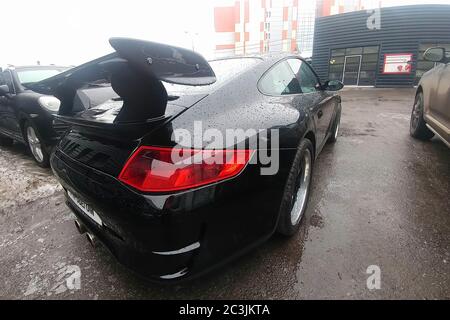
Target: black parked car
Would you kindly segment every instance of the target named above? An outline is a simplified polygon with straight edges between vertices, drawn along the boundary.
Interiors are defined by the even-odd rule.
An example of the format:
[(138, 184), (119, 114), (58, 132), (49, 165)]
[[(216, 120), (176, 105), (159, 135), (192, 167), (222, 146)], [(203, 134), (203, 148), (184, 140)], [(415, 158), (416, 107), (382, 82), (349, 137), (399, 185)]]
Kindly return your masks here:
[(40, 166), (44, 167), (48, 166), (50, 150), (56, 143), (59, 136), (68, 125), (61, 124), (53, 126), (53, 119), (59, 108), (60, 103), (58, 99), (52, 96), (44, 95), (37, 93), (29, 89), (32, 84), (53, 76), (67, 70), (67, 67), (53, 66), (29, 66), (27, 67), (20, 67), (8, 68), (0, 72), (0, 144), (5, 145), (11, 145), (14, 140), (26, 144), (29, 148), (34, 159)]
[[(200, 274), (235, 257), (267, 239), (276, 231), (285, 235), (293, 235), (298, 229), (307, 205), (314, 162), (327, 141), (334, 142), (338, 136), (341, 111), (341, 98), (332, 92), (344, 87), (339, 81), (321, 83), (312, 68), (299, 57), (287, 54), (227, 59), (208, 62), (201, 56), (189, 50), (144, 41), (114, 38), (109, 41), (116, 52), (34, 85), (34, 90), (57, 96), (62, 102), (58, 118), (72, 125), (60, 141), (51, 160), (53, 170), (67, 193), (67, 203), (77, 217), (76, 226), (94, 244), (98, 239), (125, 265), (140, 274), (155, 280), (179, 280)], [(210, 139), (180, 141), (178, 134), (197, 137), (199, 123), (204, 130), (211, 129), (224, 136), (229, 129), (255, 130), (254, 134), (270, 145), (271, 155), (279, 154), (278, 169), (270, 174), (262, 174), (265, 163), (256, 159), (265, 146), (251, 144), (250, 140), (256, 137), (249, 134), (243, 141), (228, 141), (211, 151)], [(86, 104), (95, 101), (95, 107), (80, 113), (76, 101), (85, 96)], [(214, 155), (224, 161), (206, 161)], [(199, 161), (191, 161), (196, 156), (200, 156)], [(268, 129), (271, 133), (261, 138)]]

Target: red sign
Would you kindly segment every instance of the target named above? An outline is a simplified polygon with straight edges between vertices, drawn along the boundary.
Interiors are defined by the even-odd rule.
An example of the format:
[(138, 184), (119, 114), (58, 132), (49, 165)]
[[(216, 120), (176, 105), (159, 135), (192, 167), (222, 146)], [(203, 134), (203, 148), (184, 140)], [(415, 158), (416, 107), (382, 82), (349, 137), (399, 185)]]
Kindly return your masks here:
[(413, 54), (408, 53), (406, 54), (386, 54), (385, 56), (383, 74), (411, 74), (412, 60)]

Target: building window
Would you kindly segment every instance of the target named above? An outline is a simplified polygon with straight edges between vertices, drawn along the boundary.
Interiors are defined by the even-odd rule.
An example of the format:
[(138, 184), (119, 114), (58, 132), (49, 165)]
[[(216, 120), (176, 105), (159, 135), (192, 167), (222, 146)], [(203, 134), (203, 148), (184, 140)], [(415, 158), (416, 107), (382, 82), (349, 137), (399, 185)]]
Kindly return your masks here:
[(329, 63), (329, 80), (339, 80), (348, 85), (375, 85), (375, 80), (378, 66), (379, 56), (379, 46), (369, 46), (367, 47), (341, 48), (331, 50), (331, 55)]
[(335, 49), (334, 51), (333, 49), (331, 53), (332, 57), (341, 56), (345, 56), (346, 50), (347, 49)]
[(345, 56), (357, 55), (361, 55), (363, 53), (363, 49), (362, 47), (358, 47), (356, 48), (350, 48), (346, 49), (345, 54), (347, 55)]

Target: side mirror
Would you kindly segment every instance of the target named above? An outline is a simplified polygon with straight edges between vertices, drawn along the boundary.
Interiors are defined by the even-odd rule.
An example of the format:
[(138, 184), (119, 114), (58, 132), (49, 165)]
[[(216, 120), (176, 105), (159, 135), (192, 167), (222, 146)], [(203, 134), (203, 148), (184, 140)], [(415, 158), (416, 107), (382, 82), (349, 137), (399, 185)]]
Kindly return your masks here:
[(0, 85), (0, 96), (6, 96), (9, 92), (9, 87), (6, 85)]
[(330, 91), (338, 91), (344, 88), (344, 84), (341, 81), (337, 80), (329, 80), (322, 86), (323, 90)]
[(438, 47), (434, 47), (426, 50), (424, 54), (424, 59), (428, 61), (435, 62), (440, 62), (445, 63), (447, 59), (446, 58), (445, 49), (443, 48)]

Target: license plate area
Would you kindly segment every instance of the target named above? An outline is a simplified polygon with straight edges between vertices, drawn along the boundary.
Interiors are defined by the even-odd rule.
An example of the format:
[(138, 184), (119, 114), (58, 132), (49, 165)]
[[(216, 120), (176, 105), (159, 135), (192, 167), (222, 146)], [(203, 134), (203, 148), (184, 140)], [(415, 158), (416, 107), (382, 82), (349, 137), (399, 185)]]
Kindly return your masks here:
[(99, 216), (92, 207), (79, 198), (75, 195), (69, 191), (67, 191), (67, 196), (71, 199), (73, 204), (82, 212), (97, 224), (100, 226), (103, 226), (103, 222)]

